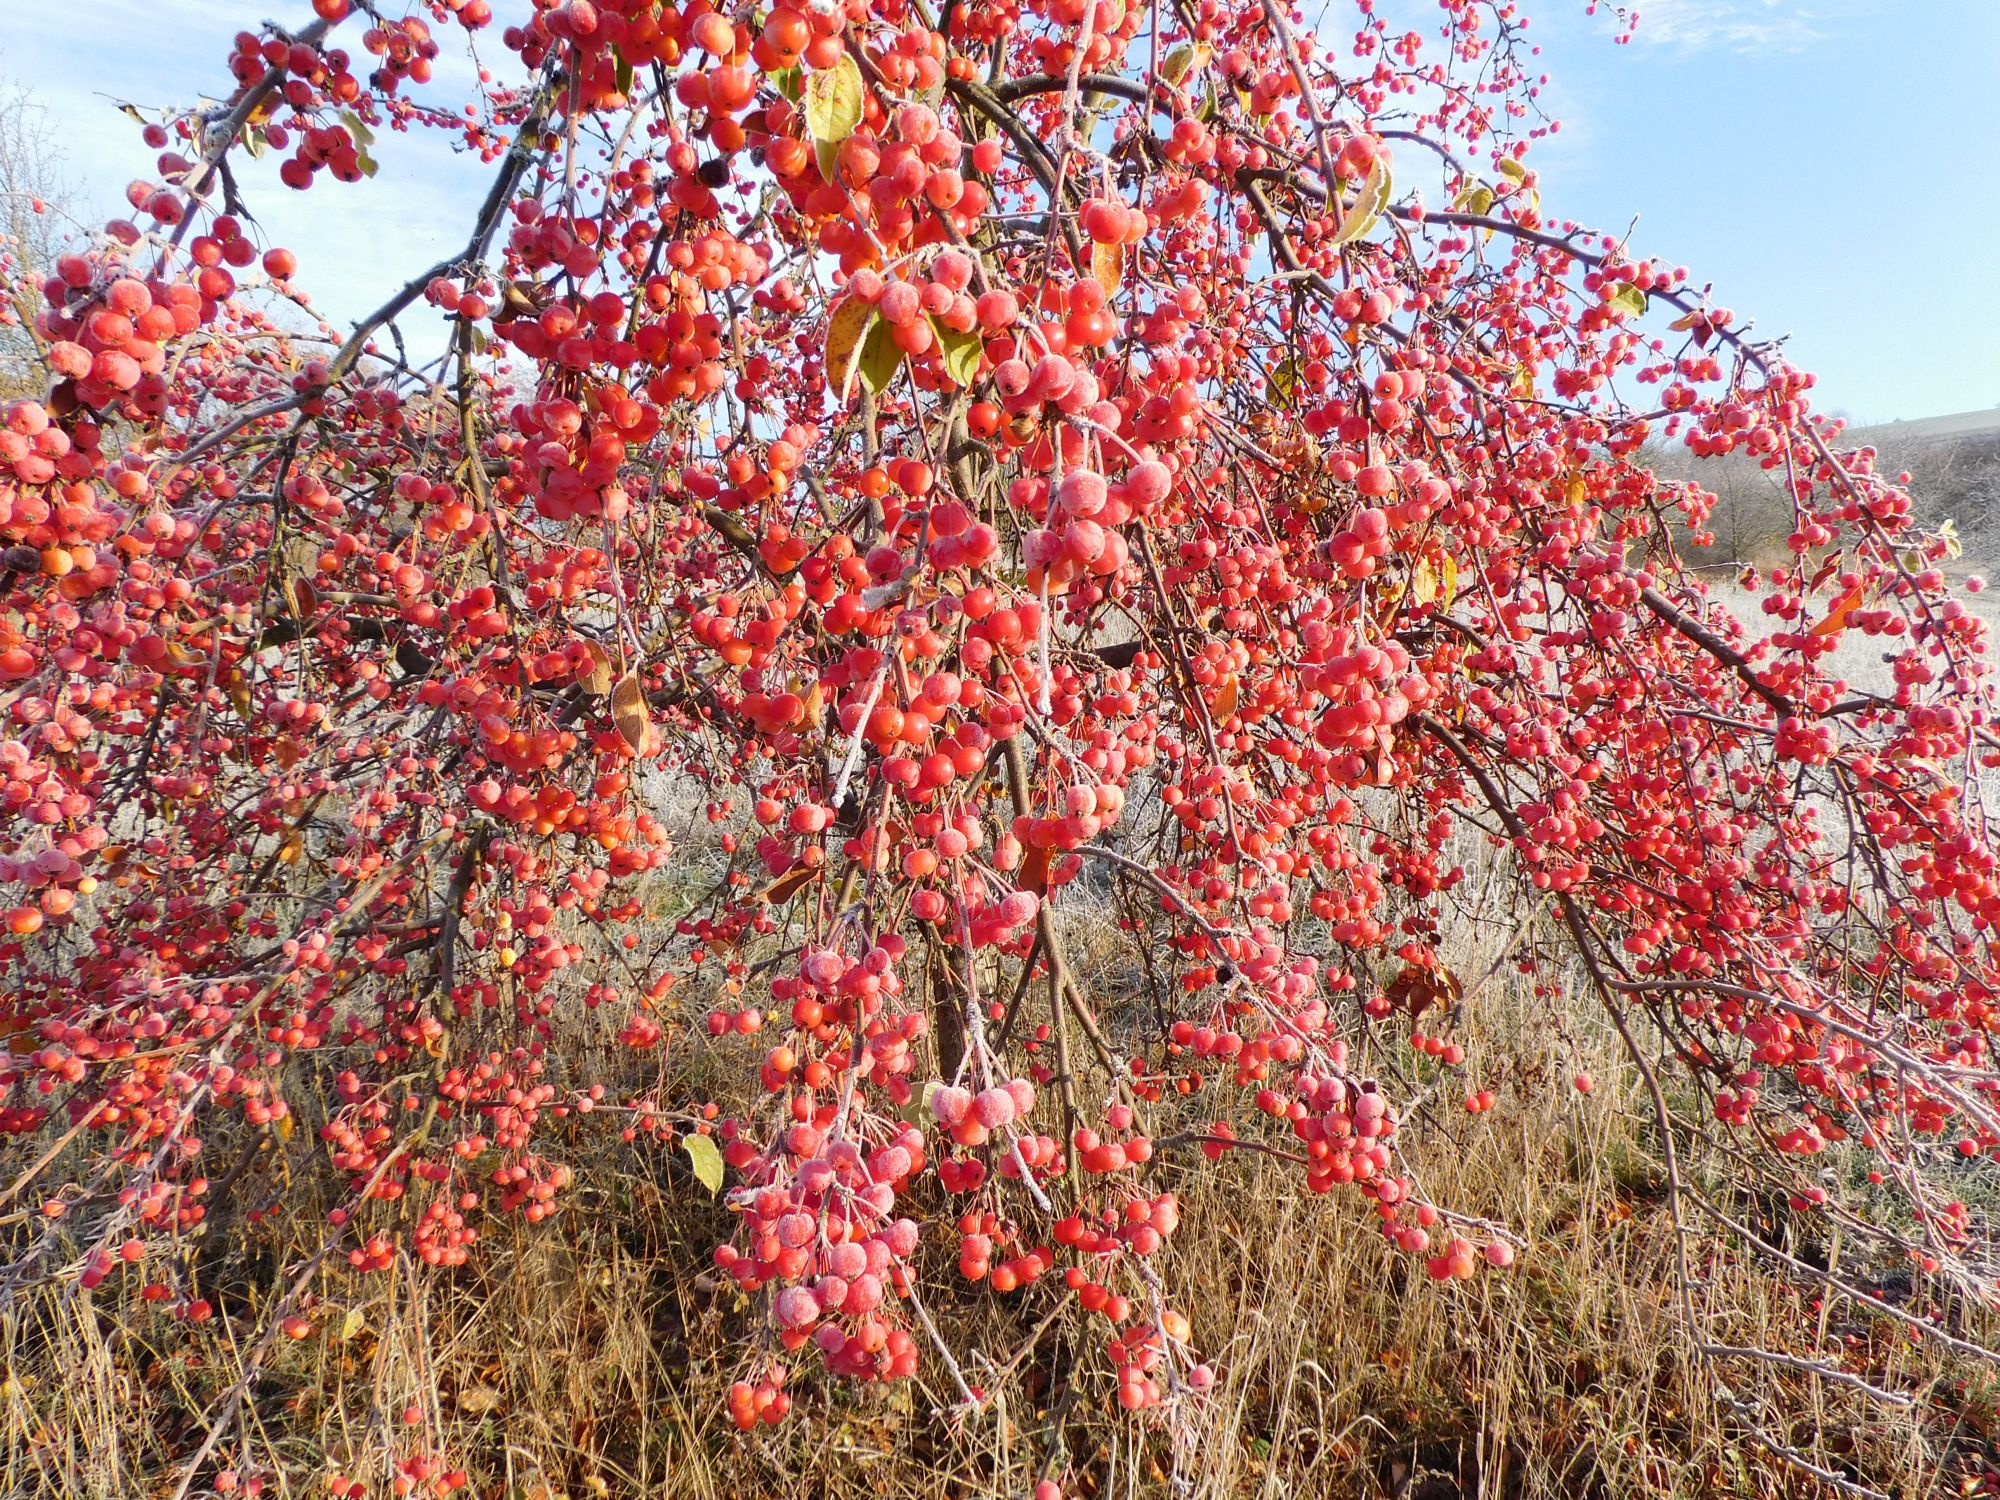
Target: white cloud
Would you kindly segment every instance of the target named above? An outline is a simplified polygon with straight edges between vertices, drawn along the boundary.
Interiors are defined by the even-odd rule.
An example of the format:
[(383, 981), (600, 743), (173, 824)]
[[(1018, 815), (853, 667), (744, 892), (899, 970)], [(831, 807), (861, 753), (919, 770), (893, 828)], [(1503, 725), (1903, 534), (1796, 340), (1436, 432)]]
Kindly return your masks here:
[(1641, 13), (1634, 40), (1645, 45), (1669, 47), (1684, 52), (1723, 50), (1746, 53), (1802, 51), (1824, 38), (1823, 24), (1829, 19), (1829, 6), (1802, 3), (1798, 0), (1642, 0), (1635, 8)]

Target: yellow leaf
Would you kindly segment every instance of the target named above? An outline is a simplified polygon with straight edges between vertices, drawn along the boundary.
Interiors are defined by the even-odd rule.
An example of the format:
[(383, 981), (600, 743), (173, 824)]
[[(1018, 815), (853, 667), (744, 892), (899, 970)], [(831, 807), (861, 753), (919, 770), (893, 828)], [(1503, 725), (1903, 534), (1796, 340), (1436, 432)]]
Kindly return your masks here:
[(1092, 274), (1103, 289), (1107, 299), (1114, 297), (1121, 287), (1124, 274), (1126, 252), (1123, 243), (1098, 243), (1093, 243), (1091, 258)]
[(984, 352), (984, 341), (977, 332), (962, 332), (952, 329), (932, 318), (931, 323), (946, 371), (954, 383), (961, 388), (970, 387), (976, 377), (980, 361)]
[(1299, 373), (1297, 361), (1288, 353), (1285, 358), (1278, 362), (1267, 374), (1266, 398), (1274, 405), (1281, 404), (1294, 393)]
[(707, 1135), (693, 1134), (683, 1138), (683, 1147), (689, 1158), (691, 1167), (697, 1178), (712, 1194), (720, 1192), (723, 1180), (723, 1163), (720, 1152), (713, 1139)]
[(1212, 57), (1212, 49), (1205, 43), (1181, 44), (1171, 50), (1162, 62), (1161, 75), (1168, 83), (1177, 86), (1191, 73), (1196, 73), (1205, 69)]
[(1428, 559), (1420, 559), (1414, 569), (1409, 588), (1409, 596), (1419, 606), (1428, 605), (1436, 599), (1440, 591), (1438, 576)]
[(863, 112), (863, 79), (852, 53), (843, 52), (833, 66), (815, 71), (805, 84), (804, 95), (806, 123), (813, 140), (822, 177), (831, 182), (836, 172), (838, 148), (860, 123)]
[(350, 1307), (344, 1314), (338, 1338), (343, 1342), (351, 1340), (365, 1328), (365, 1314), (360, 1307)]
[(826, 339), (825, 367), (828, 384), (842, 403), (850, 399), (859, 369), (861, 351), (868, 331), (876, 315), (875, 307), (851, 295), (835, 306), (829, 318)]
[(636, 756), (645, 756), (652, 750), (653, 730), (639, 673), (635, 669), (627, 672), (611, 689), (610, 704), (614, 723), (619, 733)]
[(1218, 722), (1225, 722), (1234, 715), (1238, 706), (1240, 694), (1239, 682), (1235, 673), (1230, 673), (1218, 687), (1211, 706), (1213, 718)]
[(1453, 210), (1478, 215), (1485, 215), (1492, 207), (1494, 196), (1492, 189), (1483, 183), (1474, 181), (1459, 191), (1453, 202)]
[(1378, 157), (1357, 189), (1354, 201), (1346, 210), (1332, 240), (1335, 245), (1347, 244), (1367, 234), (1388, 204), (1392, 189), (1390, 169), (1386, 158)]
[(583, 644), (591, 662), (590, 669), (578, 679), (585, 692), (593, 696), (602, 696), (610, 691), (614, 681), (612, 657), (599, 643), (586, 639)]
[(904, 362), (905, 352), (894, 339), (892, 325), (878, 318), (871, 325), (862, 345), (856, 364), (856, 372), (863, 387), (872, 395), (879, 396), (889, 385)]
[(1629, 317), (1642, 316), (1647, 310), (1649, 303), (1646, 293), (1631, 283), (1622, 283), (1607, 300), (1607, 305)]
[(1518, 184), (1525, 180), (1527, 173), (1526, 167), (1520, 162), (1510, 157), (1504, 157), (1496, 163), (1496, 171)]

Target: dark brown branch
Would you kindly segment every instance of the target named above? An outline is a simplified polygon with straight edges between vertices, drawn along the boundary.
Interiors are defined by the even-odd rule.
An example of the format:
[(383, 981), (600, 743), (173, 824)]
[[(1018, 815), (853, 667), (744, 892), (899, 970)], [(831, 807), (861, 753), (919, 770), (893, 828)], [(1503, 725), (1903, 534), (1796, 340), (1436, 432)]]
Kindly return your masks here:
[(1789, 715), (1797, 713), (1797, 707), (1791, 700), (1762, 681), (1754, 667), (1745, 656), (1653, 587), (1648, 587), (1641, 592), (1641, 599), (1654, 614), (1733, 672), (1750, 691), (1779, 713)]

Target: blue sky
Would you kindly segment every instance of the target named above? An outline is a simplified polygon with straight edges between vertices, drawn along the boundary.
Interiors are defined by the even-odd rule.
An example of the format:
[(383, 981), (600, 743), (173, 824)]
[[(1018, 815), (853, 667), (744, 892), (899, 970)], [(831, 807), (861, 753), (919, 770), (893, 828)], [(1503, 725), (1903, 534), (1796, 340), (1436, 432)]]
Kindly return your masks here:
[[(2000, 280), (1991, 263), (2000, 240), (2000, 197), (1978, 169), (2000, 139), (2000, 0), (1645, 0), (1636, 41), (1615, 47), (1610, 16), (1586, 17), (1583, 0), (1527, 0), (1552, 83), (1545, 100), (1565, 129), (1537, 150), (1549, 212), (1614, 230), (1635, 223), (1633, 247), (1691, 267), (1717, 298), (1768, 335), (1790, 333), (1793, 359), (1820, 374), (1820, 405), (1867, 422), (2000, 406)], [(76, 204), (100, 219), (151, 160), (113, 99), (154, 107), (227, 87), (223, 62), (236, 28), (272, 13), (308, 13), (303, 0), (70, 0), (61, 6), (0, 3), (0, 75), (28, 84), (61, 122)], [(300, 253), (300, 280), (337, 324), (361, 315), (411, 274), (459, 245), (490, 170), (456, 157), (434, 133), (378, 142), (379, 176), (353, 188), (330, 183), (301, 196), (279, 186), (268, 160), (246, 173), (251, 205), (271, 237)], [(473, 67), (454, 28), (433, 97), (449, 105), (470, 93)], [(1431, 0), (1383, 0), (1428, 30), (1439, 13)], [(496, 38), (487, 39), (487, 62), (506, 60)]]
[(1552, 110), (1566, 125), (1540, 152), (1547, 209), (1603, 228), (1622, 228), (1636, 217), (1633, 246), (1690, 267), (1724, 305), (1768, 335), (1790, 333), (1792, 359), (1819, 374), (1818, 402), (1863, 421), (1912, 418), (2000, 406), (2000, 281), (1993, 261), (2000, 242), (2000, 195), (1980, 184), (2000, 133), (2000, 3), (1977, 0), (1641, 0), (1642, 21), (1631, 45), (1611, 46), (1609, 19), (1585, 17), (1580, 0), (1536, 0), (1533, 31), (1542, 34)]

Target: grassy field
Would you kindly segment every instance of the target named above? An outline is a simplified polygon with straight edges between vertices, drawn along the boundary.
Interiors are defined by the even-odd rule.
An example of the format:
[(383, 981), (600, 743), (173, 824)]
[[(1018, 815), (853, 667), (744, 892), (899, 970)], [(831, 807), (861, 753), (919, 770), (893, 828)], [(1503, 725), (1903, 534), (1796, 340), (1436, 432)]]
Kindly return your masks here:
[[(1683, 1305), (1651, 1118), (1614, 1040), (1583, 1015), (1565, 1020), (1497, 958), (1498, 917), (1461, 935), (1460, 972), (1475, 977), (1454, 1033), (1469, 1049), (1466, 1079), (1433, 1077), (1407, 1043), (1408, 1021), (1382, 1024), (1364, 1060), (1420, 1099), (1407, 1163), (1433, 1201), (1506, 1221), (1527, 1245), (1514, 1270), (1441, 1285), (1383, 1243), (1355, 1199), (1304, 1196), (1287, 1164), (1239, 1152), (1216, 1166), (1162, 1154), (1153, 1180), (1181, 1192), (1187, 1211), (1161, 1271), (1221, 1376), (1211, 1401), (1176, 1415), (1172, 1431), (1116, 1421), (1103, 1330), (1045, 1287), (1003, 1296), (959, 1280), (941, 1234), (920, 1290), (991, 1396), (968, 1413), (932, 1364), (914, 1383), (858, 1389), (802, 1377), (790, 1422), (740, 1439), (725, 1419), (723, 1395), (753, 1354), (764, 1316), (707, 1269), (727, 1216), (673, 1154), (591, 1120), (572, 1121), (558, 1156), (576, 1163), (584, 1185), (548, 1223), (499, 1229), (462, 1271), (314, 1272), (310, 1336), (258, 1344), (266, 1309), (315, 1244), (308, 1236), (335, 1187), (312, 1153), (267, 1152), (252, 1160), (229, 1215), (188, 1250), (219, 1313), (193, 1329), (137, 1299), (55, 1283), (21, 1293), (4, 1321), (4, 1496), (119, 1497), (225, 1494), (210, 1466), (187, 1491), (177, 1488), (214, 1415), (242, 1396), (218, 1454), (272, 1495), (324, 1496), (330, 1475), (366, 1480), (368, 1496), (394, 1494), (399, 1465), (430, 1456), (491, 1499), (876, 1495), (898, 1500), (1021, 1496), (1047, 1476), (1072, 1496), (1272, 1497), (1761, 1496), (1830, 1493), (1801, 1463), (1901, 1497), (1975, 1493), (2000, 1387), (1909, 1337), (1900, 1324), (1758, 1265), (1737, 1245), (1690, 1237), (1695, 1279)], [(1111, 922), (1082, 902), (1065, 919), (1111, 1028), (1136, 1034), (1154, 1023), (1139, 977)], [(752, 1043), (690, 1037), (650, 1064), (623, 1053), (624, 1084), (713, 1093), (755, 1072), (733, 1053)], [(1926, 1393), (1915, 1410), (1886, 1409), (1844, 1384), (1766, 1360), (1704, 1358), (1701, 1343), (1763, 1348)], [(1499, 1107), (1475, 1117), (1462, 1104), (1466, 1086), (1493, 1087)], [(1208, 1120), (1198, 1096), (1177, 1106), (1187, 1126)], [(1598, 1081), (1588, 1097), (1569, 1085), (1580, 1068)]]

